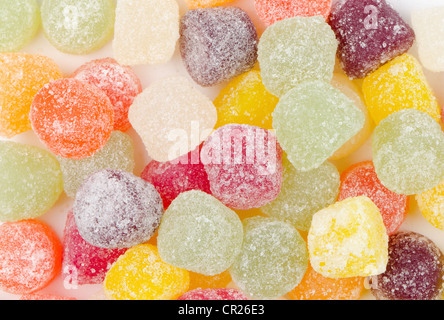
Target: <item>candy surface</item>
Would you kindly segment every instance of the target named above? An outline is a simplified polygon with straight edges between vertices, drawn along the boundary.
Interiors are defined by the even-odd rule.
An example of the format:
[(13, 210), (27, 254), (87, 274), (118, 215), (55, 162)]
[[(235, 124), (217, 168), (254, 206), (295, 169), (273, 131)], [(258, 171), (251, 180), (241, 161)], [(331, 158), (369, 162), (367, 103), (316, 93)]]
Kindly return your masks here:
[(31, 124), (29, 119), (29, 115), (31, 104), (36, 93), (46, 84), (63, 76), (57, 64), (50, 58), (43, 56), (16, 52), (18, 53), (0, 53), (0, 135), (9, 138), (31, 129)]
[(156, 231), (163, 213), (163, 205), (160, 195), (151, 184), (136, 176), (131, 173), (114, 169), (104, 169), (93, 174), (87, 178), (77, 192), (73, 207), (74, 216), (80, 235), (89, 243), (94, 246), (110, 249), (128, 248), (148, 241)]
[(56, 202), (63, 191), (62, 173), (59, 164), (52, 154), (43, 149), (10, 141), (0, 141), (0, 221), (12, 221), (32, 218), (36, 218), (46, 213)]
[(243, 231), (241, 222), (236, 213), (225, 206), (214, 197), (198, 190), (192, 190), (181, 194), (174, 200), (165, 212), (162, 218), (158, 233), (157, 242), (159, 253), (163, 261), (177, 267), (206, 275), (216, 275), (228, 269), (241, 250)]
[(189, 272), (190, 276), (190, 281), (189, 290), (200, 289), (210, 289), (225, 288), (231, 281), (231, 277), (228, 270), (221, 273), (214, 275), (209, 276), (198, 273), (193, 272)]
[(295, 17), (279, 21), (267, 28), (261, 36), (258, 47), (258, 59), (260, 66), (262, 79), (263, 83), (269, 92), (279, 97), (301, 82), (311, 80), (320, 80), (329, 81), (332, 79), (335, 62), (335, 57), (337, 49), (337, 41), (333, 32), (329, 26), (322, 17)]
[(233, 1), (234, 0), (185, 0), (186, 3), (189, 9), (203, 8), (207, 7), (211, 7), (223, 5), (229, 3)]
[(361, 277), (379, 274), (385, 271), (388, 257), (388, 236), (379, 209), (368, 197), (360, 196), (345, 199), (317, 212), (313, 217), (307, 238), (310, 263), (315, 271), (328, 278), (338, 278)]
[(374, 130), (372, 145), (373, 161), (377, 175), (382, 184), (388, 189), (399, 194), (409, 195), (418, 194), (435, 187), (444, 179), (444, 134), (439, 124), (429, 115), (415, 109), (405, 109), (392, 114), (383, 120)]
[(54, 278), (60, 270), (62, 261), (62, 245), (53, 230), (47, 225), (36, 220), (31, 219), (14, 222), (8, 222), (0, 225), (0, 286), (4, 291), (15, 294), (26, 294), (35, 292), (47, 286)]
[(441, 230), (444, 230), (444, 181), (435, 187), (422, 193), (415, 196), (419, 209), (423, 216), (435, 227)]
[(189, 282), (189, 272), (185, 270), (177, 268), (166, 263), (161, 259), (155, 246), (147, 244), (141, 244), (127, 250), (125, 254), (120, 257), (107, 273), (103, 284), (105, 293), (108, 298), (114, 300), (172, 300), (176, 299), (188, 290)]
[(170, 61), (174, 53), (177, 41), (179, 38), (179, 7), (176, 0), (131, 0), (129, 1), (118, 1), (116, 8), (116, 16), (113, 47), (114, 57), (120, 64), (125, 65), (162, 64)]
[(242, 291), (236, 289), (228, 288), (217, 288), (215, 289), (197, 289), (189, 291), (182, 295), (176, 300), (248, 300), (248, 297), (244, 295)]
[(33, 294), (26, 294), (21, 296), (20, 299), (21, 300), (47, 300), (45, 301), (54, 300), (77, 300), (76, 298), (72, 297), (67, 297), (49, 294), (35, 293)]
[(253, 68), (257, 58), (257, 51), (258, 37), (255, 26), (246, 12), (236, 7), (216, 7), (190, 10), (182, 16), (180, 24), (180, 52), (185, 66), (192, 79), (201, 86), (212, 86), (231, 79)]
[(109, 0), (43, 0), (41, 6), (41, 16), (43, 29), (47, 38), (52, 45), (62, 52), (72, 54), (88, 54), (101, 48), (111, 39), (114, 30), (115, 12), (115, 6), (113, 1)]

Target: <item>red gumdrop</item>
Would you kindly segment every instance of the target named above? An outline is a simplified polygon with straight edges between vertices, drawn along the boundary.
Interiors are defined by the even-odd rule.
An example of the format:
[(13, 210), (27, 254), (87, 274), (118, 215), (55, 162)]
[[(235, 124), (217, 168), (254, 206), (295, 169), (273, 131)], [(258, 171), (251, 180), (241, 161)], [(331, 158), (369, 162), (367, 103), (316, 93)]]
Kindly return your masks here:
[(218, 288), (214, 289), (196, 289), (186, 292), (176, 300), (248, 300), (248, 297), (244, 293), (239, 290), (230, 288)]

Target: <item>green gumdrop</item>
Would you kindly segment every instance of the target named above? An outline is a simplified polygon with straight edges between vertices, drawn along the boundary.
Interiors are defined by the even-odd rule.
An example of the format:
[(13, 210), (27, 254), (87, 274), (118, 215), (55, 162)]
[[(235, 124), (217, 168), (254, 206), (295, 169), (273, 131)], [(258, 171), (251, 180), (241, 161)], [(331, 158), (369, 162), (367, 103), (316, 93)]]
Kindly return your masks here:
[(348, 97), (329, 83), (319, 80), (300, 83), (285, 94), (280, 100), (273, 113), (273, 129), (275, 129), (277, 138), (288, 159), (297, 170), (308, 171), (316, 168), (326, 161), (345, 143), (361, 130), (365, 122), (365, 115)]
[(158, 231), (157, 242), (158, 250), (162, 260), (176, 267), (206, 275), (215, 275), (221, 273), (229, 268), (240, 251), (242, 243), (243, 232), (242, 223), (236, 213), (222, 204), (219, 200), (202, 191), (193, 190), (180, 194), (171, 204), (163, 215)]
[(0, 141), (0, 221), (15, 221), (25, 219), (37, 218), (45, 213), (55, 204), (63, 190), (62, 174), (59, 164), (53, 155), (45, 150), (33, 146), (25, 145), (10, 141)]
[(11, 52), (18, 51), (27, 45), (38, 32), (40, 25), (40, 13), (39, 6), (36, 0), (0, 0), (0, 52)]
[(288, 222), (298, 229), (304, 231), (308, 231), (311, 224), (312, 216), (318, 211), (335, 202), (339, 193), (340, 181), (340, 175), (336, 167), (331, 162), (325, 162), (318, 168), (305, 172), (295, 169), (289, 161), (284, 160), (283, 181), (280, 194), (274, 201), (261, 208), (262, 212), (271, 217)]
[(379, 123), (374, 132), (372, 143), (373, 161), (377, 175), (383, 185), (388, 189), (399, 194), (409, 195), (418, 194), (435, 187), (444, 179), (444, 133), (438, 123), (429, 115), (424, 112), (414, 109), (405, 109), (390, 115)]
[(308, 267), (308, 253), (305, 242), (299, 233), (294, 227), (287, 223), (273, 218), (259, 217), (252, 217), (244, 220), (244, 238), (241, 252), (234, 263), (229, 270), (232, 279), (236, 285), (250, 297), (256, 299), (272, 299), (280, 297), (286, 294), (299, 284), (303, 277)]

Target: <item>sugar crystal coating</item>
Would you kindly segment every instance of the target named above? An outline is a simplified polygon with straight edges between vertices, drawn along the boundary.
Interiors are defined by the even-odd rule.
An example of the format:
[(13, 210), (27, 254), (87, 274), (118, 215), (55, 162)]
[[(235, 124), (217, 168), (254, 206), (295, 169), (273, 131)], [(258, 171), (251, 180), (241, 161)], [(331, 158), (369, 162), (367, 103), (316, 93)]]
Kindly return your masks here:
[(37, 293), (33, 293), (31, 294), (27, 294), (20, 296), (20, 300), (43, 300), (47, 301), (54, 300), (77, 300), (77, 299), (73, 297), (69, 297), (61, 296), (50, 294)]
[(189, 9), (195, 9), (199, 8), (212, 7), (219, 6), (230, 3), (231, 2), (235, 0), (185, 0), (186, 3)]
[(422, 215), (437, 229), (444, 230), (444, 180), (435, 187), (429, 190), (423, 192), (415, 196), (419, 209)]
[(230, 80), (239, 75), (252, 69), (257, 59), (257, 51), (258, 37), (256, 29), (248, 14), (242, 9), (235, 7), (215, 7), (189, 10), (182, 16), (180, 24), (180, 51), (185, 66), (192, 79), (201, 86), (212, 86), (225, 81)]
[(228, 288), (217, 288), (213, 289), (196, 289), (186, 292), (176, 300), (248, 300), (248, 297), (241, 291), (236, 289)]
[(146, 242), (152, 237), (160, 223), (160, 219), (163, 213), (163, 205), (160, 195), (151, 184), (129, 172), (113, 169), (104, 169), (89, 176), (77, 191), (73, 207), (73, 211), (77, 227), (80, 234), (91, 245), (103, 248), (112, 249), (128, 248)]

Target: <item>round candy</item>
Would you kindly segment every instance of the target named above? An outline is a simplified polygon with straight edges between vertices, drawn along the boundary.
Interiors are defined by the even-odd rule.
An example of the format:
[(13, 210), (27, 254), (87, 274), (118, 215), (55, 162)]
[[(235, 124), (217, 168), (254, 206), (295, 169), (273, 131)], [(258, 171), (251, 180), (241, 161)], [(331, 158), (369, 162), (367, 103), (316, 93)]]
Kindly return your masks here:
[(435, 227), (440, 230), (444, 230), (444, 181), (443, 181), (435, 187), (422, 193), (415, 196), (420, 211), (425, 218)]
[(43, 28), (46, 36), (50, 43), (56, 48), (64, 53), (75, 54), (87, 54), (101, 48), (111, 39), (114, 29), (114, 22), (115, 6), (113, 1), (109, 0), (43, 0), (41, 6), (41, 15)]
[(190, 283), (189, 290), (200, 289), (212, 289), (223, 288), (227, 286), (231, 281), (231, 277), (228, 270), (221, 273), (214, 275), (209, 276), (194, 272), (190, 272)]
[(444, 272), (444, 257), (441, 251), (432, 240), (418, 233), (407, 231), (401, 231), (390, 236), (389, 243), (389, 257), (386, 272), (369, 278), (369, 282), (372, 294), (379, 300), (442, 300)]
[(62, 173), (59, 164), (53, 155), (45, 150), (37, 147), (22, 144), (11, 141), (0, 141), (0, 221), (12, 221), (32, 218), (36, 218), (46, 213), (56, 202), (63, 191)]
[(17, 51), (23, 48), (32, 40), (39, 30), (41, 20), (40, 19), (40, 11), (38, 2), (35, 0), (17, 0), (13, 1), (9, 0), (0, 0), (0, 52), (10, 52)]
[(113, 169), (104, 169), (93, 174), (87, 178), (77, 192), (73, 207), (74, 216), (80, 235), (89, 243), (94, 246), (110, 249), (128, 248), (148, 241), (154, 234), (159, 224), (163, 211), (162, 199), (159, 194), (151, 184), (129, 172)]
[(111, 58), (105, 58), (88, 62), (77, 69), (72, 75), (73, 78), (84, 81), (96, 86), (106, 93), (114, 107), (115, 120), (114, 125), (114, 130), (126, 131), (131, 127), (130, 123), (128, 119), (128, 111), (135, 97), (142, 92), (142, 86), (140, 80), (135, 72), (130, 67), (121, 65)]
[(248, 300), (248, 297), (241, 291), (236, 289), (228, 288), (217, 288), (213, 289), (196, 289), (186, 292), (176, 300)]
[(109, 99), (103, 91), (96, 87), (80, 80), (69, 78), (49, 82), (37, 93), (31, 105), (30, 118), (33, 130), (39, 138), (54, 154), (67, 158), (85, 158), (95, 153), (106, 144), (112, 132), (114, 124), (114, 109)]
[(54, 278), (60, 270), (62, 261), (62, 245), (53, 230), (45, 224), (36, 220), (31, 219), (29, 220), (22, 220), (15, 222), (8, 222), (0, 225), (0, 288), (7, 292), (15, 294), (26, 294), (35, 292), (47, 286)]

